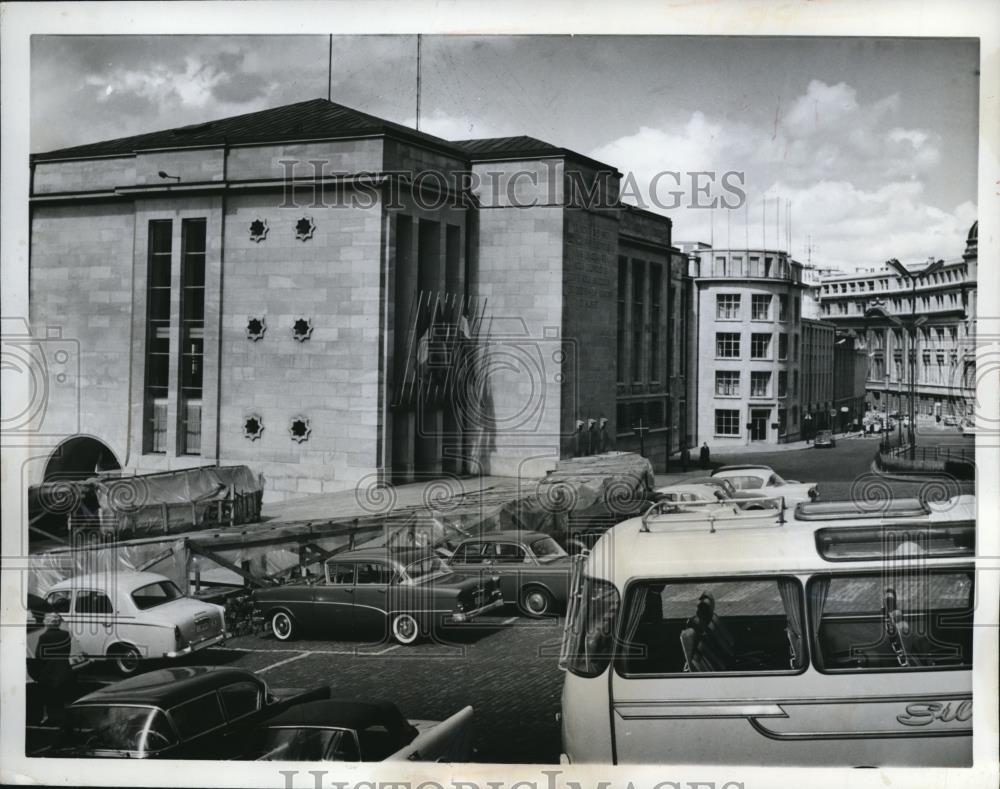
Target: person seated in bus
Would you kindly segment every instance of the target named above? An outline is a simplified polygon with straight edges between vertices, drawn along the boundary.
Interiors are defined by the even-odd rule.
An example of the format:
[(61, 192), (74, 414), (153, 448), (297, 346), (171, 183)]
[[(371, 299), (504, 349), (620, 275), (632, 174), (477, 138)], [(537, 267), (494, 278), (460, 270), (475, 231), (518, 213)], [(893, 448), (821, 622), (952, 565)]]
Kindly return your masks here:
[(718, 671), (757, 667), (761, 665), (765, 653), (757, 651), (749, 653), (737, 651), (736, 640), (726, 624), (715, 612), (715, 597), (710, 591), (703, 591), (699, 597), (695, 615), (689, 619), (681, 635), (681, 642), (684, 653), (688, 671)]
[(715, 672), (728, 670), (729, 665), (724, 656), (718, 649), (713, 638), (704, 627), (702, 622), (697, 616), (689, 618), (680, 635), (680, 641), (685, 661), (684, 672)]
[(735, 640), (729, 629), (716, 613), (716, 601), (713, 593), (706, 590), (701, 593), (696, 609), (696, 617), (708, 631), (712, 633), (720, 648), (730, 657), (735, 656)]

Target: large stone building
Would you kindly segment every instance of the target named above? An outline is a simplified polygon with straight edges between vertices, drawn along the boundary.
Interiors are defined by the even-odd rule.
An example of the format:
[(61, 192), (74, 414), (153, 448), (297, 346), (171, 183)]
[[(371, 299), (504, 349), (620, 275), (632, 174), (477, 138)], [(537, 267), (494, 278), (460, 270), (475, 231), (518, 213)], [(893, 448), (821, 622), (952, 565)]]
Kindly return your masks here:
[(837, 326), (838, 332), (851, 340), (856, 352), (863, 351), (867, 359), (866, 398), (869, 408), (907, 413), (911, 378), (907, 362), (912, 366), (915, 414), (924, 418), (951, 416), (959, 418), (973, 414), (975, 402), (975, 332), (977, 285), (978, 222), (970, 229), (962, 257), (945, 261), (927, 261), (903, 266), (905, 274), (891, 265), (851, 274), (828, 274), (821, 278), (820, 293), (821, 318)]
[(50, 405), (51, 441), (30, 470), (28, 480), (116, 467), (142, 472), (220, 463), (243, 463), (264, 474), (269, 499), (449, 473), (540, 474), (562, 456), (640, 446), (661, 463), (690, 429), (686, 378), (688, 281), (666, 217), (620, 206), (616, 168), (528, 137), (451, 142), (320, 99), (232, 118), (34, 155), (31, 162), (31, 330), (36, 338), (60, 337), (79, 348), (77, 371)]
[[(811, 439), (818, 430), (831, 428), (834, 424), (832, 414), (835, 410), (834, 403), (834, 362), (836, 342), (834, 324), (805, 317), (802, 322), (802, 358), (801, 362), (802, 376), (801, 402), (802, 406), (802, 439)], [(811, 304), (812, 299), (803, 299), (803, 308)]]
[(697, 438), (724, 451), (725, 447), (753, 443), (774, 444), (798, 440), (801, 434), (802, 304), (803, 297), (802, 266), (784, 251), (763, 249), (717, 249), (701, 244), (681, 247), (689, 252), (696, 293), (694, 303), (699, 349), (697, 360)]

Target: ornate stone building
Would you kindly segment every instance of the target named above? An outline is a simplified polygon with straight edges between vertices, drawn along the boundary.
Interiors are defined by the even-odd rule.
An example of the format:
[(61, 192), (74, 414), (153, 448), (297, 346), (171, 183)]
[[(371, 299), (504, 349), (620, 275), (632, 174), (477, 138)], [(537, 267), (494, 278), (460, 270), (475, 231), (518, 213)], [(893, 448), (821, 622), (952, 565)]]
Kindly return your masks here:
[(868, 405), (876, 409), (907, 413), (911, 364), (915, 397), (915, 411), (918, 418), (965, 417), (973, 414), (975, 399), (975, 336), (977, 289), (978, 223), (971, 225), (962, 257), (941, 261), (926, 261), (897, 267), (896, 261), (877, 269), (846, 275), (829, 275), (822, 277), (819, 292), (822, 319), (835, 325), (839, 333), (850, 334), (868, 356), (866, 385)]

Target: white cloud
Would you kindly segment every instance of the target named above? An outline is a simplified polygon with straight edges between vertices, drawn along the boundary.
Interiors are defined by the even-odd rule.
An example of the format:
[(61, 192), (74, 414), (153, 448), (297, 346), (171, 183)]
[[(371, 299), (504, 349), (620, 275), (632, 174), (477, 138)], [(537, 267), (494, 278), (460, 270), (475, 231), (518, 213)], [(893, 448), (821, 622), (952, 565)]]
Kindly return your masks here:
[[(950, 258), (962, 253), (965, 235), (977, 211), (970, 202), (945, 211), (929, 202), (923, 179), (941, 163), (940, 138), (925, 129), (904, 128), (892, 122), (901, 105), (897, 94), (866, 103), (859, 101), (856, 89), (846, 84), (828, 85), (815, 79), (771, 127), (726, 122), (703, 112), (695, 112), (687, 120), (658, 127), (642, 126), (635, 132), (594, 149), (589, 155), (633, 174), (646, 207), (672, 216), (676, 241), (715, 240), (716, 245), (786, 246), (786, 229), (790, 212), (794, 254), (805, 259), (807, 240), (811, 236), (814, 262), (848, 268), (880, 262), (890, 257), (921, 260), (930, 255)], [(657, 207), (649, 190), (655, 174), (664, 170), (725, 172), (732, 170), (744, 172), (749, 204), (733, 211)], [(691, 205), (691, 179), (682, 177), (686, 205)], [(661, 181), (660, 193), (676, 186), (672, 179)], [(717, 183), (713, 196), (724, 196)]]
[[(440, 137), (446, 140), (463, 140), (467, 139), (509, 136), (521, 133), (509, 127), (494, 126), (483, 122), (480, 117), (464, 116), (457, 116), (444, 112), (438, 108), (428, 114), (422, 114), (420, 126), (420, 131)], [(416, 126), (416, 119), (414, 114), (402, 121), (402, 124), (412, 128)]]

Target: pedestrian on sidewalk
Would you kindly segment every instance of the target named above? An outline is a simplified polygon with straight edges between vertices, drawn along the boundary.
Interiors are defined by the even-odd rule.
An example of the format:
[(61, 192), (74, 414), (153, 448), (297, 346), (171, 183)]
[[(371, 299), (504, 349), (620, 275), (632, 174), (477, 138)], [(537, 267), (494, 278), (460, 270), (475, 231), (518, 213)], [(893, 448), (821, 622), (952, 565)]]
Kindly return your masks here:
[(702, 469), (708, 469), (710, 466), (710, 449), (705, 441), (700, 450), (700, 464)]
[(690, 453), (687, 443), (684, 443), (682, 447), (680, 456), (682, 472), (687, 472), (690, 461), (691, 460)]
[(65, 723), (65, 709), (73, 680), (72, 669), (70, 665), (71, 639), (69, 632), (61, 628), (62, 620), (58, 613), (51, 612), (45, 615), (44, 624), (46, 629), (39, 639), (36, 650), (36, 656), (40, 662), (40, 672), (39, 683), (42, 694), (42, 723)]

